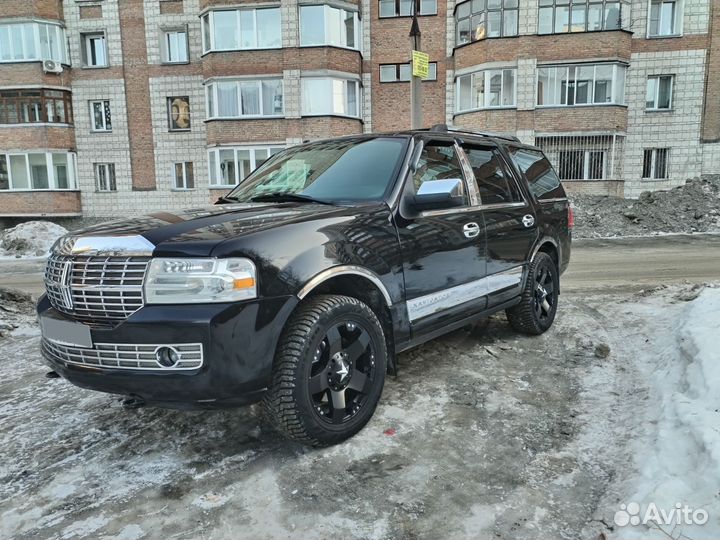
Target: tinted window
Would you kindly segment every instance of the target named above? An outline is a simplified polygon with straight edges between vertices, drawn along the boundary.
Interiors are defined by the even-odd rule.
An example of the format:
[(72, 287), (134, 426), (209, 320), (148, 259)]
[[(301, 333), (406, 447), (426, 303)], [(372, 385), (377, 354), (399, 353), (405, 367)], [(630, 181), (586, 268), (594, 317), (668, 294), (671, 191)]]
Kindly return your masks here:
[(413, 178), (414, 181), (415, 193), (424, 182), (446, 179), (463, 179), (462, 170), (454, 145), (443, 142), (436, 142), (430, 141), (424, 146), (416, 167), (416, 171)]
[(464, 148), (467, 155), (476, 180), (482, 204), (498, 204), (516, 202), (521, 200), (514, 181), (505, 169), (500, 155), (497, 149), (489, 148), (475, 147), (473, 148)]
[(520, 169), (526, 176), (531, 193), (538, 199), (561, 197), (565, 197), (565, 193), (558, 177), (547, 158), (539, 151), (521, 148), (509, 147), (508, 151)]
[(230, 196), (242, 202), (250, 201), (253, 197), (276, 193), (302, 194), (329, 201), (360, 200), (381, 200), (395, 179), (400, 160), (404, 154), (407, 140), (387, 137), (361, 140), (340, 140), (309, 144), (290, 148), (274, 156), (264, 163), (233, 191)]

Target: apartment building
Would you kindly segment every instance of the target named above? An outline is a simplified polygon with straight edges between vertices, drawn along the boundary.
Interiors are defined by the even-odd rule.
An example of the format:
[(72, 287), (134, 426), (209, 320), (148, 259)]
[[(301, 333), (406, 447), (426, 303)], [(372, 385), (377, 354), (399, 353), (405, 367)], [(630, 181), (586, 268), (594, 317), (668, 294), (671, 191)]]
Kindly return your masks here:
[[(0, 217), (63, 216), (123, 216), (161, 209), (203, 205), (214, 201), (275, 151), (311, 138), (409, 128), (409, 36), (413, 0), (28, 0), (23, 2), (0, 0)], [(720, 172), (720, 4), (707, 0), (419, 0), (422, 49), (430, 55), (430, 77), (422, 83), (424, 124), (446, 123), (465, 128), (509, 133), (544, 148), (569, 190), (634, 197), (644, 190), (668, 189), (693, 176)]]

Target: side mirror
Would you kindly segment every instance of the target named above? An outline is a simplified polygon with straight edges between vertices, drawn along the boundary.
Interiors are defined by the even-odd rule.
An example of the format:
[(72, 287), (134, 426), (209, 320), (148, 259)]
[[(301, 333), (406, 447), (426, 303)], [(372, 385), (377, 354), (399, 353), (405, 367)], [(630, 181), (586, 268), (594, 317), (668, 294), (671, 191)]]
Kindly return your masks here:
[(443, 209), (463, 206), (465, 202), (465, 198), (462, 194), (462, 179), (444, 179), (442, 180), (426, 181), (419, 187), (418, 191), (415, 195), (410, 197), (409, 204), (412, 209), (416, 211)]

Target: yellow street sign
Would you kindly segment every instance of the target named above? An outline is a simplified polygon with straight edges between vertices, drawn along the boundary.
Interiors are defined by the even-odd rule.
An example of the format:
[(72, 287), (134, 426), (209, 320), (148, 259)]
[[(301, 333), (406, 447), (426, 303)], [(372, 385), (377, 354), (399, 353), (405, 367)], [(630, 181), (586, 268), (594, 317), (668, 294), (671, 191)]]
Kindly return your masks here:
[(428, 78), (429, 74), (429, 54), (414, 50), (412, 52), (412, 75), (420, 78), (424, 79)]

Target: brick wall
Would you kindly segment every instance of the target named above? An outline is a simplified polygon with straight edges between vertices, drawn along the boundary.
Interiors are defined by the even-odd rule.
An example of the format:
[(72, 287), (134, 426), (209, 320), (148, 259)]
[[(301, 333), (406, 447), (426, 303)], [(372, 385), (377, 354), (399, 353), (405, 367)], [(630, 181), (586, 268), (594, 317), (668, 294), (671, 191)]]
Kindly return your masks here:
[(705, 77), (704, 113), (703, 117), (702, 136), (703, 140), (711, 142), (720, 141), (720, 6), (716, 1), (712, 6), (711, 28), (712, 32), (709, 47)]
[(15, 151), (24, 152), (36, 149), (54, 149), (73, 150), (75, 146), (75, 133), (73, 127), (61, 126), (56, 127), (46, 124), (35, 126), (24, 124), (17, 124), (2, 127), (0, 131), (0, 151)]
[(74, 216), (81, 215), (80, 191), (46, 191), (24, 192), (6, 192), (0, 191), (0, 214), (4, 217), (28, 217), (51, 216)]
[(15, 17), (26, 17), (30, 18), (35, 17), (54, 20), (63, 20), (63, 9), (62, 0), (20, 0), (18, 1), (6, 0), (1, 3), (0, 17), (6, 18)]

